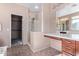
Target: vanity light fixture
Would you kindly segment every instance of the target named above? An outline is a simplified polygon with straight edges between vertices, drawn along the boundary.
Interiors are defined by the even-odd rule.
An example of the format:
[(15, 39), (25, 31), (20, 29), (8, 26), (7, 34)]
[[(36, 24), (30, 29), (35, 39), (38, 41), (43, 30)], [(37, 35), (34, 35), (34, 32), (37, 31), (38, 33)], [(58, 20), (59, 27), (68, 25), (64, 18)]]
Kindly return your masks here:
[(60, 21), (66, 21), (70, 19), (67, 18), (62, 18), (64, 19), (60, 19)]

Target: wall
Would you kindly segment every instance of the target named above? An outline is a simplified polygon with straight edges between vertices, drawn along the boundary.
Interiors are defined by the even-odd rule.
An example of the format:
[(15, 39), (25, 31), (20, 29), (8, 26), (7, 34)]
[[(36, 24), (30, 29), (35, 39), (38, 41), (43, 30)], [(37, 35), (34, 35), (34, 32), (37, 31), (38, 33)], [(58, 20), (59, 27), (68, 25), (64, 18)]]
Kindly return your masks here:
[(50, 9), (49, 4), (44, 4), (42, 5), (43, 9), (42, 12), (43, 10), (43, 17), (42, 15), (43, 19), (42, 18), (43, 22), (42, 20), (43, 24), (43, 31), (44, 33), (48, 33), (50, 30), (49, 26), (50, 28), (49, 24), (50, 26), (49, 22), (50, 23), (49, 19), (50, 20), (49, 18), (50, 14), (49, 16), (50, 12)]
[(0, 22), (2, 25), (2, 31), (0, 32), (0, 36), (4, 41), (6, 46), (7, 44), (10, 48), (11, 46), (11, 14), (19, 15), (23, 16), (23, 21), (22, 19), (23, 23), (23, 30), (22, 28), (23, 32), (22, 34), (24, 34), (22, 36), (23, 40), (23, 44), (27, 44), (27, 42), (28, 36), (27, 38), (28, 34), (27, 36), (28, 32), (28, 9), (24, 7), (17, 4), (0, 4), (0, 16), (1, 14), (0, 18)]
[[(56, 11), (52, 9), (52, 4), (50, 7), (50, 29), (51, 33), (56, 33)], [(61, 49), (62, 44), (61, 46), (61, 41), (53, 39), (49, 39), (50, 41), (50, 46), (55, 49), (59, 51), (61, 51), (62, 47)]]
[[(54, 14), (53, 14), (53, 17), (51, 16), (51, 8), (50, 8), (51, 5), (50, 4), (42, 4), (42, 12), (41, 15), (42, 15), (41, 23), (42, 25), (41, 25), (41, 30), (42, 30), (42, 32), (45, 34), (45, 33), (54, 33), (54, 30), (55, 30), (55, 24), (52, 23), (55, 23), (55, 21), (54, 21), (55, 19), (53, 17), (54, 17)], [(46, 37), (43, 38), (45, 39), (46, 41), (45, 41), (46, 43), (50, 43), (50, 44), (48, 44), (50, 48), (51, 42), (50, 39)], [(52, 19), (53, 18), (53, 19)]]
[(34, 32), (41, 32), (41, 11), (37, 12), (36, 11), (35, 16), (36, 18), (34, 26), (35, 30), (34, 28)]
[[(41, 12), (40, 11), (38, 12), (29, 11), (29, 19), (30, 17), (29, 23), (30, 27), (29, 25), (31, 31), (34, 32), (41, 32), (41, 18), (40, 14)], [(32, 18), (35, 18), (34, 23), (33, 25), (32, 22), (33, 22)]]
[(3, 40), (5, 45), (9, 45), (10, 47), (10, 40), (11, 42), (10, 37), (10, 31), (9, 33), (10, 29), (10, 21), (11, 17), (9, 17), (10, 15), (10, 9), (8, 5), (7, 6), (6, 8), (6, 4), (0, 4), (0, 22), (2, 25), (2, 29), (1, 27), (2, 30), (0, 32), (0, 36), (1, 40)]
[(56, 32), (56, 14), (57, 13), (53, 12), (52, 13), (51, 4), (43, 4), (43, 14), (42, 18), (43, 22), (42, 20), (43, 24), (43, 29), (42, 29), (44, 33), (52, 33)]
[[(51, 4), (44, 4), (43, 7), (43, 15), (42, 19), (43, 23), (43, 29), (42, 29), (44, 33), (53, 33), (51, 34), (56, 33), (56, 11), (53, 11), (52, 6)], [(46, 38), (43, 39), (50, 40), (46, 43), (50, 42), (50, 46), (53, 48), (58, 50), (61, 51), (61, 41), (55, 40), (56, 39), (51, 39), (46, 37)]]

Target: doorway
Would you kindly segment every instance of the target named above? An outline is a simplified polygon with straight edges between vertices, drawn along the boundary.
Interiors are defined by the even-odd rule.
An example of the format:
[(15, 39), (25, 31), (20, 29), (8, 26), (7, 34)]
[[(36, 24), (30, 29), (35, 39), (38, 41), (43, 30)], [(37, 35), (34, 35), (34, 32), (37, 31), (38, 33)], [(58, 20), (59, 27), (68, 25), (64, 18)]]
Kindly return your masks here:
[(22, 45), (22, 16), (12, 14), (11, 17), (11, 45), (14, 46), (18, 45)]

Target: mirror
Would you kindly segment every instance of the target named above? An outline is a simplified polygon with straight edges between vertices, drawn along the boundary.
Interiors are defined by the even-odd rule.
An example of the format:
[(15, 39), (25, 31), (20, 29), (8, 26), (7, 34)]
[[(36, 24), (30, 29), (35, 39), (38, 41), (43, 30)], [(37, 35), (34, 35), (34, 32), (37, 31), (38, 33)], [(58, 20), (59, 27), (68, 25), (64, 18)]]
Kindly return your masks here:
[(58, 18), (57, 21), (57, 25), (58, 31), (65, 32), (63, 31), (68, 31), (69, 29), (69, 18), (63, 18), (65, 17), (61, 18)]
[(77, 13), (74, 13), (60, 17), (57, 17), (56, 22), (57, 20), (57, 31), (60, 32), (68, 32), (66, 33), (70, 32), (73, 33), (74, 32), (75, 34), (76, 30), (78, 33), (79, 29), (79, 12), (75, 12)]

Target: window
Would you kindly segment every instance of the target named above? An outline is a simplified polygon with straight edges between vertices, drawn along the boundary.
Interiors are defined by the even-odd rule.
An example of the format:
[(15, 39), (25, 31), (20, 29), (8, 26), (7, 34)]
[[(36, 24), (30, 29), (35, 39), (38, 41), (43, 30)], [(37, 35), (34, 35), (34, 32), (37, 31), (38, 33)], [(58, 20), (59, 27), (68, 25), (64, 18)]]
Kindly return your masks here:
[(79, 30), (79, 16), (75, 16), (70, 18), (72, 19), (71, 22), (71, 29), (74, 30)]

